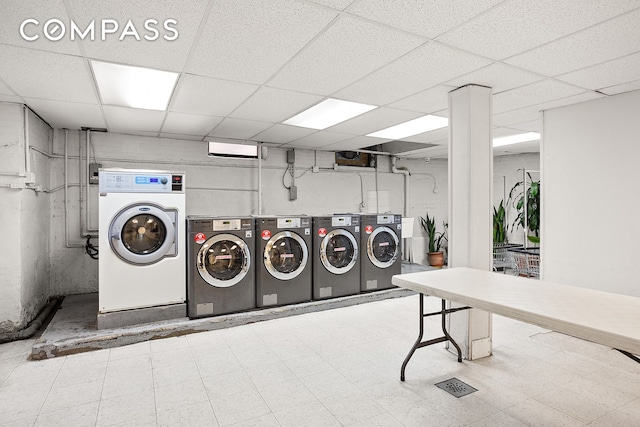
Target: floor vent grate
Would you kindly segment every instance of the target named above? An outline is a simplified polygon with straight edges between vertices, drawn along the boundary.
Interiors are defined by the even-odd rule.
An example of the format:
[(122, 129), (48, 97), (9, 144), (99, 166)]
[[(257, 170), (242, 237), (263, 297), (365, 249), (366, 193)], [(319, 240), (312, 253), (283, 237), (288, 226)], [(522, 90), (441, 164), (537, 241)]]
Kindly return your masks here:
[(461, 381), (456, 378), (452, 378), (436, 384), (435, 385), (439, 388), (458, 398), (472, 393), (478, 390), (475, 388)]

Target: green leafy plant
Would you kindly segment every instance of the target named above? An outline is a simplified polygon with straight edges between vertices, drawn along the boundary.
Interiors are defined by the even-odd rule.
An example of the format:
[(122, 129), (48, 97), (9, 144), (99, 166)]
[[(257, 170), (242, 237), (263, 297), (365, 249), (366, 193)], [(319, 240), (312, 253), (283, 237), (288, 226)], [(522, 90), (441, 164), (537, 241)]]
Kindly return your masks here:
[(528, 240), (533, 243), (540, 243), (539, 231), (540, 223), (540, 181), (534, 181), (529, 173), (527, 173), (530, 183), (525, 192), (525, 181), (518, 182), (514, 185), (509, 194), (509, 200), (514, 200), (513, 206), (519, 212), (512, 225), (512, 231), (517, 227), (525, 228), (525, 204), (526, 202), (527, 236)]
[(429, 252), (440, 252), (443, 244), (448, 241), (447, 236), (447, 230), (448, 224), (443, 222), (444, 231), (439, 233), (436, 229), (435, 219), (426, 214), (426, 217), (420, 217), (422, 227), (427, 234), (429, 243)]
[(507, 233), (506, 216), (505, 218), (506, 213), (503, 201), (501, 200), (497, 208), (494, 205), (493, 212), (493, 243), (507, 243)]

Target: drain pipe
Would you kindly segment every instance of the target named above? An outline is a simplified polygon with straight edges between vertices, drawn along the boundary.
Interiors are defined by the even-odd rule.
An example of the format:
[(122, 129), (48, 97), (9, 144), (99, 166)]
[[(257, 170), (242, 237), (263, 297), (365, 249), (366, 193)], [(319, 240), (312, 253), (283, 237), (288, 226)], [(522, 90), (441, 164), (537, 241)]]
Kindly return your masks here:
[(27, 182), (31, 182), (32, 179), (30, 174), (31, 170), (30, 159), (30, 155), (29, 132), (29, 110), (27, 105), (23, 105), (24, 119), (24, 132), (25, 154), (25, 174), (27, 178)]
[(86, 132), (85, 151), (85, 215), (85, 236), (91, 234), (91, 232), (97, 232), (99, 228), (90, 228), (90, 210), (91, 205), (90, 198), (90, 184), (89, 186), (90, 172), (89, 164), (90, 160), (89, 155), (91, 136), (91, 132), (88, 128)]
[(258, 215), (262, 215), (262, 159), (263, 155), (262, 148), (262, 143), (258, 143)]
[(53, 312), (59, 308), (64, 297), (55, 297), (47, 302), (45, 306), (38, 314), (35, 319), (28, 324), (27, 327), (21, 330), (4, 334), (0, 334), (0, 344), (20, 340), (31, 338), (40, 328)]
[(84, 202), (83, 197), (82, 167), (82, 147), (81, 134), (79, 131), (78, 136), (78, 174), (79, 190), (78, 194), (79, 204), (79, 223), (81, 236), (83, 234), (84, 228), (84, 211), (83, 206)]
[[(69, 243), (68, 220), (68, 189), (69, 185), (68, 180), (68, 134), (69, 130), (65, 128), (65, 134), (64, 157), (64, 204), (65, 226), (65, 248), (77, 248), (84, 247), (84, 244), (77, 243), (73, 244)], [(81, 188), (78, 190), (81, 191)]]
[(391, 170), (393, 174), (404, 174), (404, 212), (403, 216), (406, 217), (408, 216), (409, 206), (409, 178), (410, 174), (409, 170), (405, 167), (396, 167), (397, 157), (393, 156), (391, 158), (391, 163), (392, 167)]

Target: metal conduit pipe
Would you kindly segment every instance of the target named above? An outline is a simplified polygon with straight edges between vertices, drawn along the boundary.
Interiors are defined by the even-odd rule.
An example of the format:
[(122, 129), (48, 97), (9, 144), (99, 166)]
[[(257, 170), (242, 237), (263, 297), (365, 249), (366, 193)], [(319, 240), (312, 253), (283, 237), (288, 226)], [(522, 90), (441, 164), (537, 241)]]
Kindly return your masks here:
[[(77, 248), (84, 247), (84, 244), (77, 243), (73, 243), (73, 244), (69, 242), (68, 223), (68, 210), (68, 190), (69, 186), (68, 179), (68, 134), (69, 130), (65, 128), (64, 162), (64, 205), (65, 239), (65, 248)], [(81, 192), (81, 186), (82, 185), (78, 184), (80, 194)]]
[(262, 214), (262, 143), (258, 143), (258, 192), (257, 190), (258, 196), (258, 210), (257, 214), (260, 215)]
[(404, 212), (403, 216), (406, 217), (408, 216), (409, 206), (409, 184), (408, 180), (409, 180), (410, 173), (408, 169), (403, 167), (401, 168), (396, 167), (397, 157), (393, 156), (391, 159), (392, 168), (391, 169), (393, 174), (404, 174)]
[(90, 213), (91, 209), (90, 194), (90, 184), (89, 186), (90, 172), (89, 166), (90, 158), (89, 160), (91, 131), (88, 128), (86, 132), (85, 149), (85, 224), (84, 235), (88, 235), (92, 232), (98, 232), (98, 228), (90, 228)]
[(29, 120), (28, 116), (29, 110), (27, 105), (23, 105), (24, 119), (24, 132), (25, 154), (25, 174), (27, 175), (27, 179), (31, 181), (31, 177), (29, 175), (31, 171), (30, 159), (29, 140)]

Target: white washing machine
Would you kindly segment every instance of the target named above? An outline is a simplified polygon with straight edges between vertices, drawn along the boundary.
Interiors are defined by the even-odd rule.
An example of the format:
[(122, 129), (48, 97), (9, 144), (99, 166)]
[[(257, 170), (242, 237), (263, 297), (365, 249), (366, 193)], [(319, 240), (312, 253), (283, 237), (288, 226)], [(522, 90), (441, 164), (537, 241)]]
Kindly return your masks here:
[[(186, 316), (186, 289), (185, 208), (184, 173), (163, 171), (116, 169), (101, 169), (99, 173), (99, 300), (98, 328), (113, 327)], [(119, 312), (118, 316), (100, 316)]]

